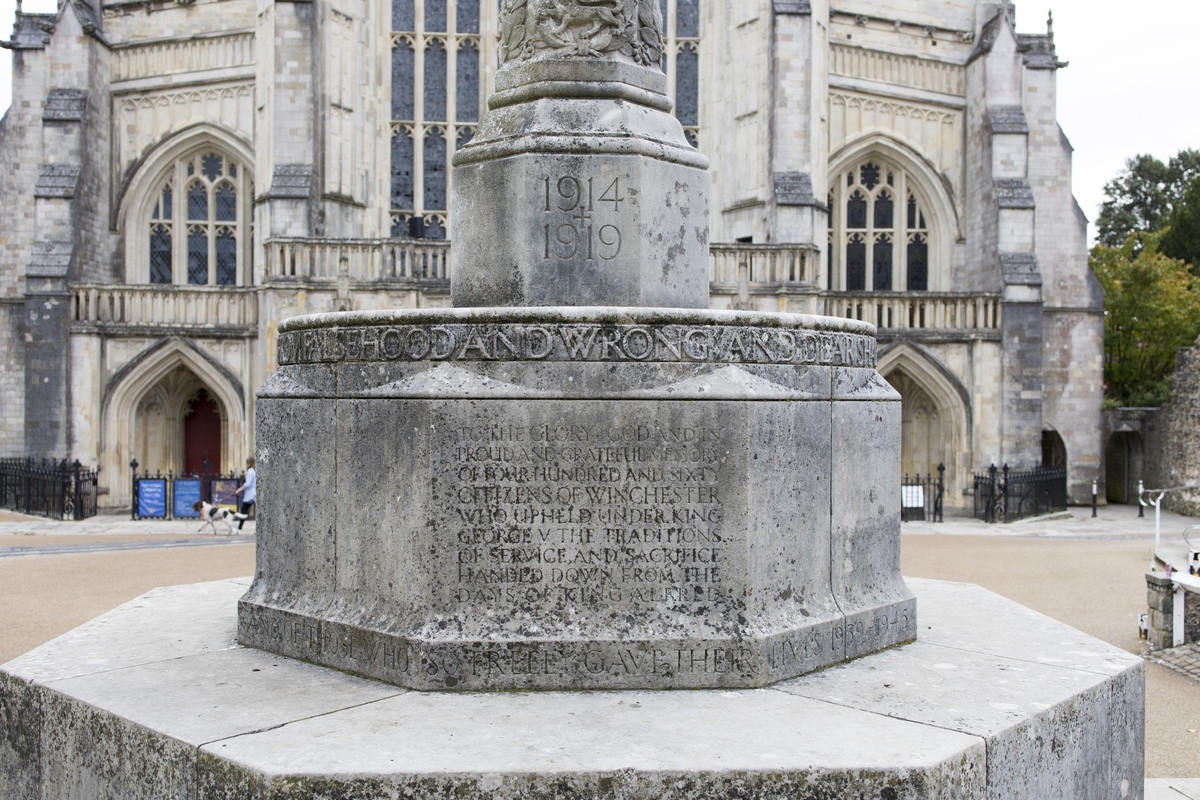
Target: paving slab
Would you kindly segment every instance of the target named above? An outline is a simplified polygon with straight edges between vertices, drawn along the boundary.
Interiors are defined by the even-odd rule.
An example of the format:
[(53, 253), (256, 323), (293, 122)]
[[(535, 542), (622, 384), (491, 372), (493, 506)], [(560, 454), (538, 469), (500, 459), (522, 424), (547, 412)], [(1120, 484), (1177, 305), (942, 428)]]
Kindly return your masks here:
[(1200, 800), (1200, 779), (1148, 779), (1145, 783), (1145, 791), (1144, 800)]

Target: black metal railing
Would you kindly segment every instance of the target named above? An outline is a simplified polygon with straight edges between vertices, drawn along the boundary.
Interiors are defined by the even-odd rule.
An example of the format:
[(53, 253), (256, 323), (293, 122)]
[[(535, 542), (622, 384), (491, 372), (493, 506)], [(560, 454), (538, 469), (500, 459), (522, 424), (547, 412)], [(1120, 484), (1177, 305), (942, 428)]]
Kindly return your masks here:
[(79, 461), (45, 459), (13, 458), (0, 460), (0, 507), (18, 512), (60, 520), (81, 520), (97, 515), (97, 471), (84, 469)]
[(1067, 509), (1067, 475), (1065, 466), (1045, 466), (1023, 471), (1010, 470), (1007, 464), (1000, 470), (993, 463), (985, 474), (974, 474), (974, 507), (975, 517), (990, 523), (999, 522), (1009, 522)]
[(905, 475), (902, 480), (901, 489), (902, 500), (901, 507), (901, 521), (919, 521), (944, 522), (944, 480), (945, 464), (939, 464), (936, 477), (929, 473), (923, 479), (919, 474), (914, 476)]
[(226, 473), (176, 474), (172, 471), (151, 474), (145, 470), (140, 476), (137, 472), (138, 464), (135, 458), (130, 464), (132, 473), (131, 518), (135, 520), (142, 519), (153, 519), (198, 518), (199, 514), (192, 509), (195, 502), (202, 501), (216, 505), (237, 506), (241, 500), (235, 491), (244, 483), (244, 474)]

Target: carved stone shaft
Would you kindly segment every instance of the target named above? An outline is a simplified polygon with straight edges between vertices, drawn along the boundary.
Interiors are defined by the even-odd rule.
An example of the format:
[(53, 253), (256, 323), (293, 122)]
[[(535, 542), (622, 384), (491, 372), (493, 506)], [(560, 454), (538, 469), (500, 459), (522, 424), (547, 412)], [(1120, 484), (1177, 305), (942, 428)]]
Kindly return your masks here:
[(662, 47), (661, 20), (655, 0), (596, 2), (590, 0), (520, 0), (506, 3), (502, 13), (502, 67), (497, 76), (496, 89), (474, 139), (455, 155), (452, 189), (456, 217), (453, 298), (454, 306), (536, 306), (567, 305), (704, 308), (708, 305), (707, 159), (688, 143), (679, 122), (671, 115), (665, 77), (658, 66)]

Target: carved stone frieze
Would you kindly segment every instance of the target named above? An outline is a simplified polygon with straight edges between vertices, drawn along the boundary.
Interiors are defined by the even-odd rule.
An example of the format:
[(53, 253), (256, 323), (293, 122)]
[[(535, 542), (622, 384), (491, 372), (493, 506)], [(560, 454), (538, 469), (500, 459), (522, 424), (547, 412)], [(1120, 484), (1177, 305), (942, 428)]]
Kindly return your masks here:
[(598, 57), (631, 61), (642, 66), (658, 65), (663, 49), (663, 22), (658, 0), (505, 0), (500, 17), (502, 63), (529, 61), (545, 58)]

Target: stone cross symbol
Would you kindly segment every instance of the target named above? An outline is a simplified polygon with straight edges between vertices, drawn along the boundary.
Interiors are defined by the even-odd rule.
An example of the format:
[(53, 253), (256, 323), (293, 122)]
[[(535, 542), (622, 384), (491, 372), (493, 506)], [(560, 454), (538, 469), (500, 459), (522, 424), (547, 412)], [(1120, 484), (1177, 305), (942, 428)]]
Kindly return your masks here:
[(582, 201), (576, 207), (572, 217), (578, 224), (581, 230), (586, 228), (592, 221), (592, 217), (591, 212)]

